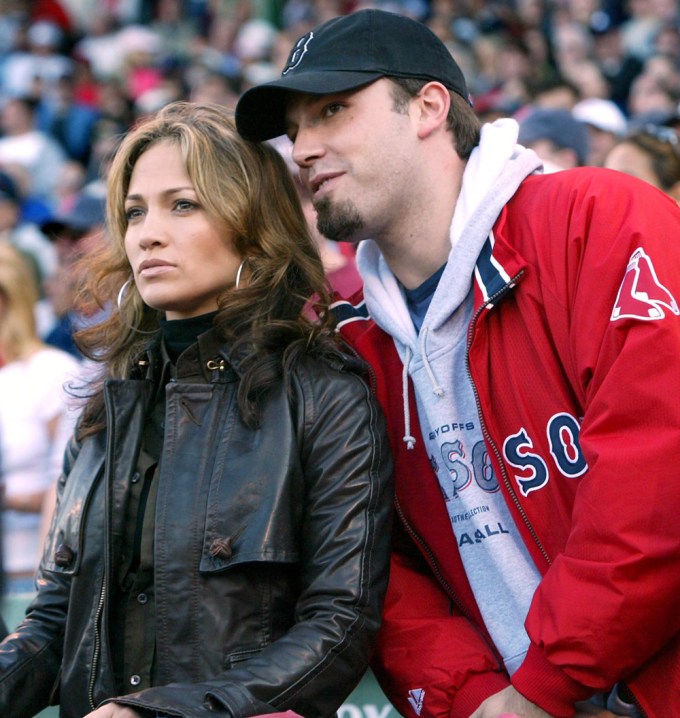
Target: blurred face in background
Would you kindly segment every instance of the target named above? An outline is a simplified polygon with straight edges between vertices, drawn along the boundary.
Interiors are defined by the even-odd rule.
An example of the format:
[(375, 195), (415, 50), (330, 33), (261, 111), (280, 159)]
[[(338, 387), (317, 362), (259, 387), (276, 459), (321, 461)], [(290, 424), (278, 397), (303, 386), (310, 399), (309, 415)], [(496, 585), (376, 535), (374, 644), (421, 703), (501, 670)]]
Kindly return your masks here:
[(604, 164), (605, 167), (620, 171), (643, 180), (655, 186), (660, 187), (657, 176), (652, 166), (652, 162), (650, 157), (645, 151), (630, 143), (624, 141), (615, 146), (609, 153)]

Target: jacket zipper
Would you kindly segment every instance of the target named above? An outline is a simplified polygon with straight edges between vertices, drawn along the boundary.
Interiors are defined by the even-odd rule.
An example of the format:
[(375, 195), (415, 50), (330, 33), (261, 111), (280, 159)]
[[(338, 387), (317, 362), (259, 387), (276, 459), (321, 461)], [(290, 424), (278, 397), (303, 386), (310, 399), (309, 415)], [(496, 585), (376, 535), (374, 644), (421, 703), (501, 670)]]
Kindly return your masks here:
[(489, 433), (483, 417), (478, 391), (470, 370), (469, 353), (476, 324), (481, 313), (488, 305), (493, 303), (508, 291), (523, 274), (523, 269), (503, 287), (487, 299), (476, 311), (469, 325), (466, 352), (466, 372), (472, 387), (479, 416), (483, 435), (487, 443), (492, 449), (498, 464), (504, 484), (513, 502), (539, 550), (548, 565), (552, 564), (551, 558), (539, 539), (521, 504), (518, 499), (507, 474), (499, 451)]
[[(88, 699), (91, 709), (95, 710), (97, 706), (94, 696), (96, 677), (99, 666), (102, 645), (101, 628), (102, 617), (105, 605), (107, 590), (109, 567), (110, 563), (109, 544), (107, 533), (108, 521), (108, 509), (104, 517), (105, 525), (104, 572), (95, 616), (94, 629), (94, 649), (88, 685)], [(112, 433), (110, 430), (107, 440), (107, 459), (104, 467), (113, 466), (112, 455), (113, 447)], [(114, 426), (113, 417), (106, 389), (104, 394), (107, 424), (108, 428)], [(104, 478), (104, 490), (108, 493), (108, 472), (105, 467)], [(106, 500), (107, 493), (105, 493), (105, 505), (109, 506)]]
[(101, 618), (105, 602), (106, 588), (106, 573), (103, 581), (95, 616), (94, 635), (95, 646), (93, 656), (88, 688), (88, 698), (91, 710), (98, 708), (94, 698), (94, 689), (99, 660), (101, 653), (101, 637), (100, 632)]
[(436, 559), (432, 551), (428, 545), (412, 527), (404, 515), (403, 510), (397, 497), (395, 496), (394, 501), (396, 510), (405, 529), (414, 541), (428, 557), (430, 567), (438, 581), (453, 602), (486, 644), (497, 660), (499, 668), (503, 668), (502, 660), (495, 647), (489, 641), (484, 633), (478, 629), (472, 617), (466, 609), (457, 595), (449, 583), (443, 576), (440, 570)]
[[(491, 438), (483, 418), (477, 389), (469, 368), (469, 352), (477, 320), (481, 313), (488, 305), (493, 303), (509, 290), (522, 275), (524, 270), (520, 270), (504, 287), (499, 290), (480, 306), (473, 316), (468, 332), (468, 338), (466, 350), (466, 369), (474, 394), (484, 438), (493, 451), (498, 463), (504, 483), (515, 505), (537, 546), (548, 565), (552, 565), (552, 561), (540, 541), (516, 495), (503, 464), (502, 458), (495, 443)], [(642, 718), (648, 718), (647, 714), (640, 705), (628, 687), (632, 698)]]

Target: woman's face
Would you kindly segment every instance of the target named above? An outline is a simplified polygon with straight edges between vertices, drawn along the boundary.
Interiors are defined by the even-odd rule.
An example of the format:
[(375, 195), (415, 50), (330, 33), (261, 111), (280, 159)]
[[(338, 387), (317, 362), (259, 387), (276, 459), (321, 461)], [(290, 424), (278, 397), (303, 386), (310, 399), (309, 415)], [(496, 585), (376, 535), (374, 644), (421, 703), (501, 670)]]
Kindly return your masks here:
[(604, 167), (623, 172), (643, 180), (657, 187), (661, 187), (658, 178), (654, 170), (650, 156), (642, 149), (631, 143), (622, 141), (610, 150), (604, 161)]
[(199, 203), (194, 188), (185, 168), (180, 149), (172, 141), (164, 140), (153, 145), (140, 156), (132, 172), (125, 207), (128, 225), (125, 236), (125, 248), (140, 295), (146, 304), (165, 313), (168, 320), (194, 317), (217, 310), (217, 297), (234, 284), (241, 258), (232, 247), (231, 237)]

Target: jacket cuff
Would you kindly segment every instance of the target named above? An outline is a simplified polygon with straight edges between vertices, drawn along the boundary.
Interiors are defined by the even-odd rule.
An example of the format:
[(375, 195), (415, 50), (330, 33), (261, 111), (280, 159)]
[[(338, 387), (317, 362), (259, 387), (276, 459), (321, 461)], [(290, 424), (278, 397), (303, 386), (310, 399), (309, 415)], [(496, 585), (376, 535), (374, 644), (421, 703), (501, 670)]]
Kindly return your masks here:
[(455, 693), (451, 705), (450, 718), (460, 718), (460, 716), (469, 716), (477, 710), (482, 702), (493, 695), (508, 687), (509, 683), (507, 676), (503, 673), (487, 672), (471, 676)]
[(534, 644), (530, 644), (527, 654), (522, 664), (512, 676), (511, 682), (515, 689), (525, 697), (555, 718), (572, 718), (575, 712), (575, 704), (579, 701), (589, 699), (595, 693), (593, 689), (576, 682), (558, 667), (550, 663), (546, 658), (542, 650)]

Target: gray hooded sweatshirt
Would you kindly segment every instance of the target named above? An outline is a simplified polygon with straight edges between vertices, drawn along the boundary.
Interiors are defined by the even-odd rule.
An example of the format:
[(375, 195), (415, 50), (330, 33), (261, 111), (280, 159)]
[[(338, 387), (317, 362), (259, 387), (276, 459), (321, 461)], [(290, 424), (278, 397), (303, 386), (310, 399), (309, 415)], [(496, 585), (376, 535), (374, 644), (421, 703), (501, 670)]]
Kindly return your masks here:
[(541, 170), (541, 163), (534, 152), (517, 145), (518, 124), (506, 118), (483, 126), (480, 143), (467, 163), (450, 231), (451, 249), (447, 264), (418, 334), (407, 307), (403, 289), (387, 265), (376, 243), (370, 239), (359, 244), (358, 263), (364, 282), (364, 294), (369, 314), (382, 329), (391, 335), (404, 366), (405, 442), (411, 443), (406, 371), (413, 381), (421, 431), (447, 507), (463, 564), (486, 625), (510, 675), (521, 664), (529, 643), (523, 624), (540, 575), (527, 551), (503, 497), (484, 444), (477, 405), (467, 367), (467, 334), (472, 315), (472, 283), (476, 261), (486, 240), (493, 242), (492, 228), (500, 212), (527, 175)]

